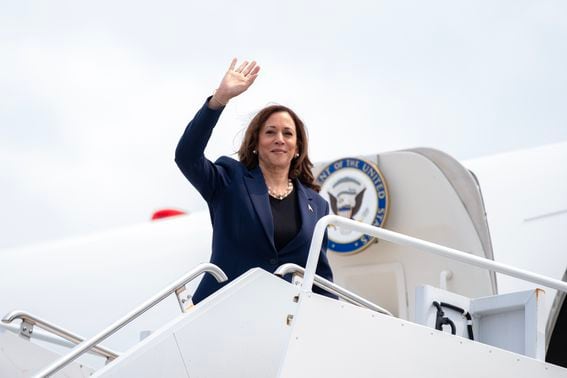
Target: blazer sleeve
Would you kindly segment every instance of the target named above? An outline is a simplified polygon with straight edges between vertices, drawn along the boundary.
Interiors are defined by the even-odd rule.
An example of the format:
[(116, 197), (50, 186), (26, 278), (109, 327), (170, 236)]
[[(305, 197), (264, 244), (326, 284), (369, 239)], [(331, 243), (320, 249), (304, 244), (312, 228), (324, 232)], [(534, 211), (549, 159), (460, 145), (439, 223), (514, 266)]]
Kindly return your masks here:
[(175, 154), (175, 161), (184, 175), (200, 193), (207, 202), (210, 202), (215, 195), (229, 184), (230, 179), (225, 167), (213, 163), (204, 157), (204, 150), (211, 136), (213, 130), (224, 108), (216, 110), (210, 109), (208, 106), (209, 97), (186, 128), (177, 146)]

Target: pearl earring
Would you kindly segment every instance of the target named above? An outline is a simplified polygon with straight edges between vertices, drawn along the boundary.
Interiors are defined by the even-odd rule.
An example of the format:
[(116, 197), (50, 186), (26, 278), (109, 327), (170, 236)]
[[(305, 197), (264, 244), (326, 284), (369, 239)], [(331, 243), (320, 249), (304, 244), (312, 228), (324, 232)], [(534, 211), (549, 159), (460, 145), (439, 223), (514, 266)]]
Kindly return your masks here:
[(297, 158), (301, 155), (298, 153), (297, 153), (295, 154), (295, 158)]
[(254, 152), (252, 153), (256, 155), (257, 154), (257, 150), (254, 149), (252, 152)]

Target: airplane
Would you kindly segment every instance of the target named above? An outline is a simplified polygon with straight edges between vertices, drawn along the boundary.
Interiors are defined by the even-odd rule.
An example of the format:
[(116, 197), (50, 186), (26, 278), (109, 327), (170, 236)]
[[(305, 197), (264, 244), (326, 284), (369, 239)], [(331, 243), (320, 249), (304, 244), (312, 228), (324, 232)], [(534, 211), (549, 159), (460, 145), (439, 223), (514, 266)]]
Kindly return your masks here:
[[(255, 268), (193, 307), (189, 299), (205, 269), (222, 281), (222, 273), (205, 264), (210, 256), (211, 229), (208, 211), (189, 213), (170, 208), (156, 213), (153, 221), (76, 238), (0, 250), (2, 290), (0, 305), (0, 377), (63, 376), (129, 377), (134, 376), (279, 376), (374, 376), (383, 373), (396, 377), (438, 377), (440, 372), (470, 376), (567, 377), (566, 335), (567, 313), (564, 303), (567, 269), (567, 189), (567, 142), (459, 162), (444, 152), (430, 148), (418, 148), (342, 158), (317, 164), (312, 171), (322, 185), (321, 195), (330, 202), (328, 257), (334, 273), (334, 284), (322, 281), (307, 267), (280, 267), (282, 272), (295, 272), (291, 283)], [(94, 341), (97, 350), (62, 361), (101, 333), (104, 341)], [(339, 302), (310, 292), (314, 282), (339, 295)], [(112, 325), (120, 330), (107, 336)], [(187, 276), (198, 277), (186, 283)]]

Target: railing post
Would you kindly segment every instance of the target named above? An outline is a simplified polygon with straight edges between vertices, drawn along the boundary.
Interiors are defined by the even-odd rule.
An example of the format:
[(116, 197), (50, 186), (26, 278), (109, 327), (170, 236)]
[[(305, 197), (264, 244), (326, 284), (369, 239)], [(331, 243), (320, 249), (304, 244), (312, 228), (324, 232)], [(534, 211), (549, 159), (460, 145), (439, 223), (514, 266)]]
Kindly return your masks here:
[(307, 261), (305, 269), (305, 273), (301, 290), (305, 292), (311, 292), (315, 276), (317, 266), (326, 228), (334, 219), (341, 218), (335, 215), (328, 215), (321, 218), (316, 224), (311, 242)]

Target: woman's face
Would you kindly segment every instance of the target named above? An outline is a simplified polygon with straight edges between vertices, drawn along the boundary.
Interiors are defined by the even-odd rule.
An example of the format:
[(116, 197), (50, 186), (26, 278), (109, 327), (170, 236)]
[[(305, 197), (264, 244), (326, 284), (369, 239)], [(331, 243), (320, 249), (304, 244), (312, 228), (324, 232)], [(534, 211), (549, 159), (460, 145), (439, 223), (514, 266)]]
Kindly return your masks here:
[(297, 139), (295, 123), (289, 113), (283, 111), (272, 114), (260, 129), (257, 148), (259, 160), (260, 168), (275, 169), (289, 169), (292, 160), (296, 152)]

